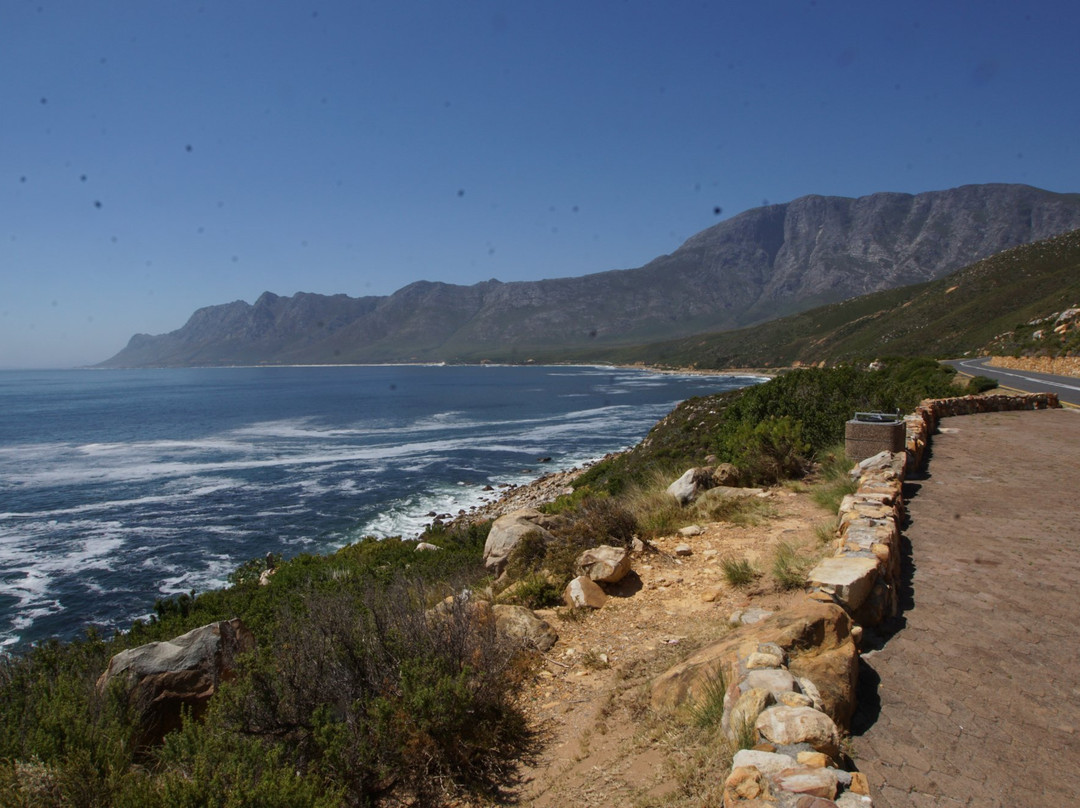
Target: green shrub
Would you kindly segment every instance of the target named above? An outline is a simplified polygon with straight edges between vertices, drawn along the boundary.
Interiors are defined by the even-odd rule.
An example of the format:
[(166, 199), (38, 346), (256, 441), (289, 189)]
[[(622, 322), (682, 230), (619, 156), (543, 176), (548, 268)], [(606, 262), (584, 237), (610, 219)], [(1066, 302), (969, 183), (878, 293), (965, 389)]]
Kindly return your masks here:
[(564, 513), (565, 523), (550, 529), (555, 538), (546, 541), (538, 531), (526, 533), (510, 553), (507, 565), (508, 578), (518, 580), (543, 570), (550, 574), (554, 586), (560, 591), (567, 582), (576, 575), (576, 560), (584, 551), (603, 544), (625, 547), (629, 547), (638, 528), (637, 520), (632, 512), (615, 500), (607, 497), (585, 498), (575, 509)]
[(548, 542), (543, 533), (539, 529), (528, 531), (520, 537), (507, 558), (506, 572), (507, 578), (513, 581), (522, 580), (539, 572), (544, 566), (548, 548)]
[(741, 588), (747, 586), (757, 578), (757, 571), (748, 559), (723, 558), (721, 562), (721, 570), (724, 578), (732, 587)]
[(834, 513), (838, 510), (843, 498), (857, 490), (858, 484), (850, 475), (850, 471), (854, 464), (846, 456), (843, 445), (838, 445), (821, 454), (816, 476), (811, 492), (811, 499), (823, 508)]
[(964, 391), (965, 395), (976, 395), (989, 390), (998, 388), (999, 384), (997, 380), (981, 375), (976, 375), (969, 380)]
[(772, 571), (778, 586), (783, 590), (790, 590), (802, 588), (805, 583), (806, 572), (809, 567), (810, 559), (803, 556), (789, 543), (783, 542), (777, 546), (773, 556)]
[(727, 681), (722, 669), (718, 669), (715, 673), (708, 675), (701, 689), (700, 695), (690, 704), (690, 715), (693, 725), (703, 729), (711, 729), (720, 726), (723, 716), (725, 699), (727, 692)]
[(741, 470), (740, 478), (752, 483), (770, 484), (783, 479), (800, 476), (808, 461), (811, 446), (802, 437), (803, 425), (800, 420), (786, 416), (769, 416), (755, 423), (741, 421), (723, 437), (719, 450)]
[(511, 596), (503, 599), (508, 602), (524, 606), (530, 609), (538, 609), (555, 607), (562, 604), (562, 595), (563, 589), (556, 584), (547, 573), (532, 573), (516, 580)]

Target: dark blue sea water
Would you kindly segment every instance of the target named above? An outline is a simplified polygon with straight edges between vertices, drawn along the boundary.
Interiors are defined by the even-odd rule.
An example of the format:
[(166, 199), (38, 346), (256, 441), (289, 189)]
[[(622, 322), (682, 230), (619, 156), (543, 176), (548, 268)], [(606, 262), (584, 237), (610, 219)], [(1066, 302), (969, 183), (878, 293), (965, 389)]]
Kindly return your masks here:
[(0, 372), (0, 647), (14, 647), (51, 636), (74, 637), (91, 623), (114, 630), (149, 612), (157, 597), (220, 586), (241, 562), (271, 552), (285, 555), (332, 550), (364, 536), (418, 535), (432, 511), (456, 513), (491, 497), (482, 486), (526, 482), (548, 471), (567, 469), (634, 444), (681, 399), (753, 383), (754, 378), (654, 374), (645, 371), (583, 367), (450, 367), (384, 366)]

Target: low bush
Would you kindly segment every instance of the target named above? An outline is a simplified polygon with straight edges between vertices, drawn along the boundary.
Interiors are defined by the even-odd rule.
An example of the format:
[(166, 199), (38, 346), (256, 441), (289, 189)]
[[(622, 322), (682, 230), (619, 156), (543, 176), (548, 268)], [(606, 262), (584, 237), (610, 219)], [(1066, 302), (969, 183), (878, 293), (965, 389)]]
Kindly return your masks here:
[(553, 584), (560, 591), (576, 574), (576, 560), (584, 551), (603, 544), (629, 548), (639, 526), (634, 514), (616, 500), (607, 496), (583, 499), (574, 510), (566, 511), (564, 524), (550, 528), (554, 538), (546, 541), (538, 531), (525, 533), (508, 557), (507, 574), (511, 580), (521, 580), (542, 570), (548, 574)]
[(812, 500), (826, 510), (836, 513), (844, 497), (856, 491), (858, 484), (850, 475), (850, 471), (854, 465), (846, 456), (843, 445), (839, 444), (822, 453), (814, 477), (811, 493)]
[(931, 359), (884, 359), (879, 370), (867, 370), (853, 365), (822, 369), (803, 369), (787, 372), (763, 384), (683, 402), (652, 429), (647, 437), (633, 450), (598, 463), (575, 481), (575, 489), (587, 485), (591, 490), (619, 494), (659, 472), (673, 480), (689, 467), (733, 461), (751, 482), (771, 482), (792, 474), (799, 475), (808, 460), (815, 460), (843, 440), (845, 423), (858, 411), (909, 412), (922, 398), (954, 395), (953, 370)]
[(772, 572), (778, 587), (783, 590), (792, 590), (802, 588), (805, 583), (806, 573), (810, 566), (811, 559), (801, 554), (790, 543), (782, 542), (777, 547), (773, 554)]
[(997, 380), (981, 375), (976, 375), (969, 380), (964, 391), (966, 395), (976, 395), (985, 392), (989, 390), (998, 388), (999, 384)]
[(722, 575), (729, 585), (738, 588), (746, 587), (756, 579), (758, 573), (754, 567), (748, 559), (723, 558), (721, 562)]

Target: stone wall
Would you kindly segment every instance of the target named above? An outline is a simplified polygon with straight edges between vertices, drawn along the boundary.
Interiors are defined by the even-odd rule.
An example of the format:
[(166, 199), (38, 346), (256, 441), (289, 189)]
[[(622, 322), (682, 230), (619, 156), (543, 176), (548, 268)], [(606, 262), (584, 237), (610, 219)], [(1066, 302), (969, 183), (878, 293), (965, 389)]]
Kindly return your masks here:
[[(868, 808), (872, 804), (865, 775), (843, 770), (837, 742), (854, 707), (853, 698), (846, 711), (833, 710), (821, 694), (832, 692), (855, 693), (854, 676), (850, 665), (816, 666), (811, 676), (798, 676), (796, 657), (778, 642), (749, 643), (740, 638), (734, 664), (727, 665), (735, 680), (729, 683), (722, 725), (733, 739), (755, 741), (754, 749), (738, 751), (725, 787), (724, 803), (727, 808), (771, 805), (822, 808)], [(1015, 396), (995, 394), (922, 401), (906, 418), (906, 450), (900, 453), (882, 452), (855, 465), (851, 475), (859, 481), (855, 493), (845, 497), (840, 507), (835, 553), (808, 572), (807, 597), (821, 607), (834, 609), (851, 618), (850, 635), (857, 645), (864, 626), (873, 626), (898, 613), (898, 592), (901, 581), (900, 545), (901, 529), (906, 513), (902, 489), (905, 476), (922, 468), (930, 442), (941, 418), (975, 413), (1058, 408), (1057, 395), (1047, 393)], [(687, 670), (702, 661), (692, 658), (661, 677), (654, 689), (654, 703), (665, 687), (686, 678)], [(783, 625), (795, 619), (806, 607), (797, 607), (773, 617)]]
[(1059, 375), (1080, 377), (1080, 356), (1036, 357), (1006, 357), (1000, 356), (992, 358), (989, 364), (994, 367), (1031, 371)]

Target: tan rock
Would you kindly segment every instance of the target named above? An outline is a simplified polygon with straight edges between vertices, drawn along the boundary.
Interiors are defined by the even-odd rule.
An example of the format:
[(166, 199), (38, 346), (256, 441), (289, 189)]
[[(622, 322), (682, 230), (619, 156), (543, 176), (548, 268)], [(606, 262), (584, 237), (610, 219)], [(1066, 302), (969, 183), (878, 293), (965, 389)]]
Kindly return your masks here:
[(715, 602), (722, 598), (724, 590), (723, 586), (719, 585), (714, 585), (706, 588), (701, 595), (701, 600), (708, 603)]
[(772, 781), (778, 788), (791, 793), (800, 794), (831, 800), (836, 796), (838, 784), (836, 775), (826, 768), (812, 768), (804, 766), (797, 766), (781, 772), (772, 776)]
[(122, 682), (138, 726), (137, 742), (140, 746), (158, 744), (166, 733), (181, 726), (181, 715), (186, 709), (196, 718), (200, 717), (220, 684), (236, 677), (236, 659), (241, 654), (255, 649), (255, 638), (239, 617), (202, 626), (170, 640), (154, 642), (126, 650), (114, 655), (97, 682), (98, 691), (104, 691), (114, 679)]
[(791, 768), (797, 765), (796, 760), (789, 755), (778, 753), (754, 750), (739, 750), (734, 756), (732, 764), (733, 768), (744, 768), (753, 767), (763, 774), (769, 776)]
[(792, 707), (813, 707), (814, 703), (812, 699), (804, 694), (789, 691), (776, 694), (777, 701), (781, 704)]
[(734, 707), (723, 715), (722, 728), (727, 736), (733, 739), (737, 738), (744, 732), (744, 728), (753, 728), (758, 717), (774, 700), (770, 692), (763, 688), (753, 688), (740, 695)]
[(783, 660), (779, 655), (757, 651), (751, 654), (746, 661), (746, 667), (750, 670), (761, 668), (778, 668), (783, 664)]
[[(798, 798), (794, 804), (794, 808), (845, 808), (836, 801), (824, 798), (808, 795), (803, 795)], [(859, 808), (864, 808), (860, 804)]]
[(789, 671), (775, 668), (764, 668), (749, 671), (744, 681), (749, 688), (764, 688), (773, 694), (775, 698), (779, 698), (779, 693), (795, 690), (797, 687), (795, 679)]
[(616, 583), (624, 578), (631, 568), (631, 560), (629, 552), (625, 548), (606, 545), (602, 545), (585, 551), (576, 560), (577, 574), (586, 576), (595, 582)]
[(724, 795), (724, 804), (728, 805), (740, 800), (750, 800), (768, 796), (769, 792), (767, 783), (761, 771), (752, 766), (734, 768), (728, 776), (725, 782)]
[(866, 796), (870, 796), (870, 790), (868, 780), (865, 774), (861, 772), (851, 772), (851, 776), (852, 780), (849, 789), (853, 793)]
[(551, 518), (533, 509), (523, 509), (497, 518), (492, 525), (486, 541), (483, 555), (485, 567), (497, 575), (501, 575), (505, 568), (509, 555), (526, 534), (537, 532), (547, 543), (555, 538), (544, 526)]
[[(858, 667), (857, 651), (851, 637), (851, 618), (836, 604), (804, 599), (791, 607), (755, 624), (741, 626), (723, 639), (701, 649), (657, 678), (651, 688), (651, 702), (656, 709), (671, 709), (687, 701), (700, 698), (708, 684), (721, 674), (731, 683), (739, 679), (738, 662), (756, 651), (761, 643), (774, 643), (789, 656), (788, 667), (793, 674), (819, 686), (823, 710), (839, 724), (845, 727), (854, 708), (853, 696)], [(843, 681), (826, 687), (825, 676), (839, 676)]]
[(606, 602), (607, 596), (599, 586), (586, 576), (580, 576), (571, 580), (564, 591), (563, 598), (565, 604), (572, 607), (586, 607), (596, 609), (602, 608)]
[(822, 753), (818, 752), (810, 752), (804, 751), (798, 753), (796, 759), (798, 764), (812, 768), (823, 768), (829, 766), (830, 761), (828, 757)]
[[(846, 642), (840, 647), (825, 650), (821, 648), (811, 649), (793, 656), (789, 660), (789, 670), (800, 679), (800, 686), (804, 694), (820, 702), (820, 709), (828, 715), (841, 727), (847, 727), (855, 708), (855, 697), (858, 675), (858, 650), (850, 634)], [(812, 689), (803, 685), (804, 678), (813, 684)]]
[(497, 631), (504, 636), (517, 640), (544, 652), (550, 649), (558, 641), (558, 634), (547, 621), (539, 618), (530, 610), (522, 606), (499, 604), (492, 607)]
[(845, 555), (827, 558), (818, 563), (807, 575), (807, 583), (814, 588), (820, 588), (832, 594), (851, 611), (857, 609), (871, 592), (878, 575), (878, 559), (857, 556)]
[(840, 737), (836, 724), (824, 713), (812, 708), (802, 707), (772, 706), (759, 715), (755, 726), (763, 738), (779, 746), (802, 743), (808, 743), (815, 750), (832, 757), (839, 753)]

